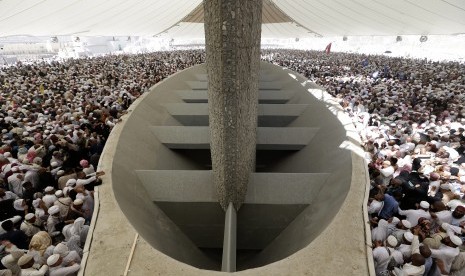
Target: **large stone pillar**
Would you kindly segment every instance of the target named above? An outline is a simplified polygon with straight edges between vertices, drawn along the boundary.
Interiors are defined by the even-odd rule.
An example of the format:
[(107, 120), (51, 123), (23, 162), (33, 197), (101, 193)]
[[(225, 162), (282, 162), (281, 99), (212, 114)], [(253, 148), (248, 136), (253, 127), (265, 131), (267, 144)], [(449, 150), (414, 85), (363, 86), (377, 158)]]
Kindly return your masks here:
[(211, 151), (214, 180), (218, 193), (221, 206), (226, 210), (230, 201), (237, 210), (243, 202), (246, 194), (249, 175), (255, 169), (256, 139), (260, 51), (262, 0), (204, 0), (204, 11), (206, 50), (206, 61), (209, 85), (208, 89), (209, 111), (209, 119), (211, 135)]

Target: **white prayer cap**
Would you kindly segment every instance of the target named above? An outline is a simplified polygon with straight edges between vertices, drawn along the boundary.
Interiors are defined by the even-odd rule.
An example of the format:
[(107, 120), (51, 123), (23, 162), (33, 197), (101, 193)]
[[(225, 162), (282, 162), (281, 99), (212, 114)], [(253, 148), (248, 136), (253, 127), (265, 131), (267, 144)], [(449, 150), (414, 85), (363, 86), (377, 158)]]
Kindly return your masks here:
[(86, 176), (88, 176), (93, 173), (93, 172), (92, 168), (88, 167), (89, 168), (84, 168), (83, 171), (84, 172)]
[(410, 232), (405, 232), (403, 236), (408, 242), (412, 242), (413, 238), (413, 234)]
[(55, 189), (51, 186), (47, 186), (44, 191), (46, 192), (50, 192), (54, 190)]
[(30, 220), (36, 216), (32, 213), (27, 213), (29, 214), (26, 214), (25, 218), (26, 220)]
[(72, 179), (74, 178), (70, 179), (66, 182), (66, 186), (72, 186), (76, 184), (76, 179)]
[(35, 208), (38, 208), (41, 201), (41, 200), (42, 199), (38, 198), (34, 200), (33, 201), (32, 203)]
[(63, 194), (62, 190), (58, 190), (55, 192), (55, 196), (58, 197), (59, 197), (63, 196)]
[(58, 165), (59, 164), (55, 161), (54, 161), (49, 164), (53, 167), (57, 167)]
[(59, 243), (58, 246), (57, 244), (53, 250), (53, 253), (56, 254), (58, 254), (62, 256), (62, 255), (66, 254), (69, 250), (67, 246), (63, 243)]
[(398, 243), (397, 239), (392, 235), (390, 235), (387, 239), (387, 245), (391, 246), (392, 247), (396, 247)]
[(420, 203), (420, 207), (424, 209), (428, 209), (430, 206), (430, 204), (429, 203), (425, 201), (421, 201)]
[(407, 220), (402, 220), (401, 222), (403, 226), (409, 229), (411, 228), (411, 223)]
[(51, 216), (52, 215), (59, 213), (60, 210), (58, 206), (54, 205), (55, 206), (51, 206), (48, 210), (48, 212)]
[(392, 220), (391, 224), (396, 225), (400, 222), (400, 219), (396, 217), (393, 217)]
[(84, 201), (82, 199), (78, 198), (74, 200), (73, 203), (75, 205), (82, 205)]
[(58, 254), (54, 254), (50, 256), (47, 260), (47, 265), (51, 266), (55, 265), (58, 261), (60, 257), (60, 255)]
[(22, 256), (21, 256), (18, 261), (18, 265), (21, 266), (26, 264), (30, 262), (33, 258), (31, 255), (26, 254)]
[(24, 209), (23, 205), (24, 199), (18, 198), (20, 199), (16, 199), (13, 203), (13, 206), (15, 210), (21, 211), (25, 210)]
[(458, 246), (462, 245), (462, 241), (461, 238), (455, 235), (451, 235), (450, 238), (451, 242), (456, 245)]

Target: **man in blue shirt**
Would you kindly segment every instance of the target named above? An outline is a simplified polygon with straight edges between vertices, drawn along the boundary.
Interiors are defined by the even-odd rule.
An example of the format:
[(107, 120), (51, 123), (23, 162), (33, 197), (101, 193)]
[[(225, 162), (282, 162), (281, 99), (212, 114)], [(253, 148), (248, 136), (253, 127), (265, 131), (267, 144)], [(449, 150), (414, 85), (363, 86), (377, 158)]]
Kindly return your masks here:
[(377, 201), (383, 202), (383, 206), (378, 214), (379, 219), (383, 219), (387, 220), (397, 214), (399, 204), (395, 199), (395, 198), (388, 194), (384, 194), (382, 190), (378, 188), (373, 188), (378, 190), (378, 191), (374, 197)]

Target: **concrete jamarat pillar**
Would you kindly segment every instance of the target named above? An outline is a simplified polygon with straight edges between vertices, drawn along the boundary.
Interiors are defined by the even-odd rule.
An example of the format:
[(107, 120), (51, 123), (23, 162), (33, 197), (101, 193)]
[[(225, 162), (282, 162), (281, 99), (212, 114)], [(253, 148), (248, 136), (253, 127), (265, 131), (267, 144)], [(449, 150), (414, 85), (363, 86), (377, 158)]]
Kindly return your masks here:
[(256, 133), (257, 121), (259, 68), (262, 9), (262, 0), (204, 0), (206, 51), (206, 61), (209, 85), (208, 90), (209, 112), (209, 120), (211, 136), (211, 152), (214, 180), (218, 193), (221, 206), (226, 210), (230, 201), (237, 210), (243, 202), (247, 191), (247, 184), (250, 173), (255, 170)]

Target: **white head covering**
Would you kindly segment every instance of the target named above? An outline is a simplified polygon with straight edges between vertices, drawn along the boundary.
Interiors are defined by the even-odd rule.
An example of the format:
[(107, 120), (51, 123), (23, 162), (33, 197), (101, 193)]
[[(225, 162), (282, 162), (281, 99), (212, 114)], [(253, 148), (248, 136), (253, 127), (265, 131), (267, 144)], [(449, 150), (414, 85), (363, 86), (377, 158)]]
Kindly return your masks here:
[(430, 205), (429, 203), (425, 201), (421, 201), (420, 203), (420, 207), (424, 209), (429, 209)]
[(21, 266), (26, 264), (30, 262), (33, 258), (33, 256), (26, 254), (22, 256), (21, 256), (18, 261), (18, 265)]
[(411, 223), (407, 220), (402, 220), (401, 222), (403, 226), (409, 229), (411, 228)]
[(25, 219), (28, 220), (32, 219), (32, 218), (36, 216), (32, 213), (28, 213), (27, 215), (26, 213)]
[(462, 241), (460, 237), (459, 239), (459, 237), (455, 235), (451, 235), (450, 238), (451, 242), (456, 245), (458, 246), (462, 245)]
[(24, 207), (22, 206), (24, 201), (24, 199), (16, 199), (13, 204), (14, 209), (20, 211), (24, 211)]
[(41, 201), (41, 200), (42, 199), (38, 198), (34, 200), (33, 199), (32, 205), (33, 203), (34, 208), (38, 208)]
[(50, 192), (54, 190), (55, 189), (51, 186), (47, 186), (44, 190), (46, 192)]
[(78, 198), (73, 201), (73, 205), (82, 205), (84, 202), (82, 199)]
[(63, 243), (58, 243), (60, 244), (56, 245), (53, 251), (54, 254), (58, 254), (62, 257), (65, 257), (69, 252), (68, 246)]
[(76, 184), (76, 179), (72, 179), (74, 178), (70, 179), (66, 182), (66, 186), (72, 186)]
[(58, 206), (54, 205), (55, 206), (51, 206), (48, 210), (48, 212), (51, 216), (52, 215), (59, 213), (60, 210)]
[(410, 232), (405, 232), (403, 236), (404, 236), (404, 237), (407, 241), (412, 242), (413, 238), (413, 234)]
[(397, 247), (398, 242), (396, 238), (392, 235), (390, 235), (387, 239), (387, 245), (388, 245), (394, 248)]
[(393, 225), (397, 225), (400, 221), (400, 219), (396, 217), (393, 217), (392, 220), (391, 224)]
[(47, 265), (51, 266), (57, 263), (60, 257), (60, 255), (58, 254), (54, 254), (52, 255), (49, 257), (48, 257), (47, 261)]

